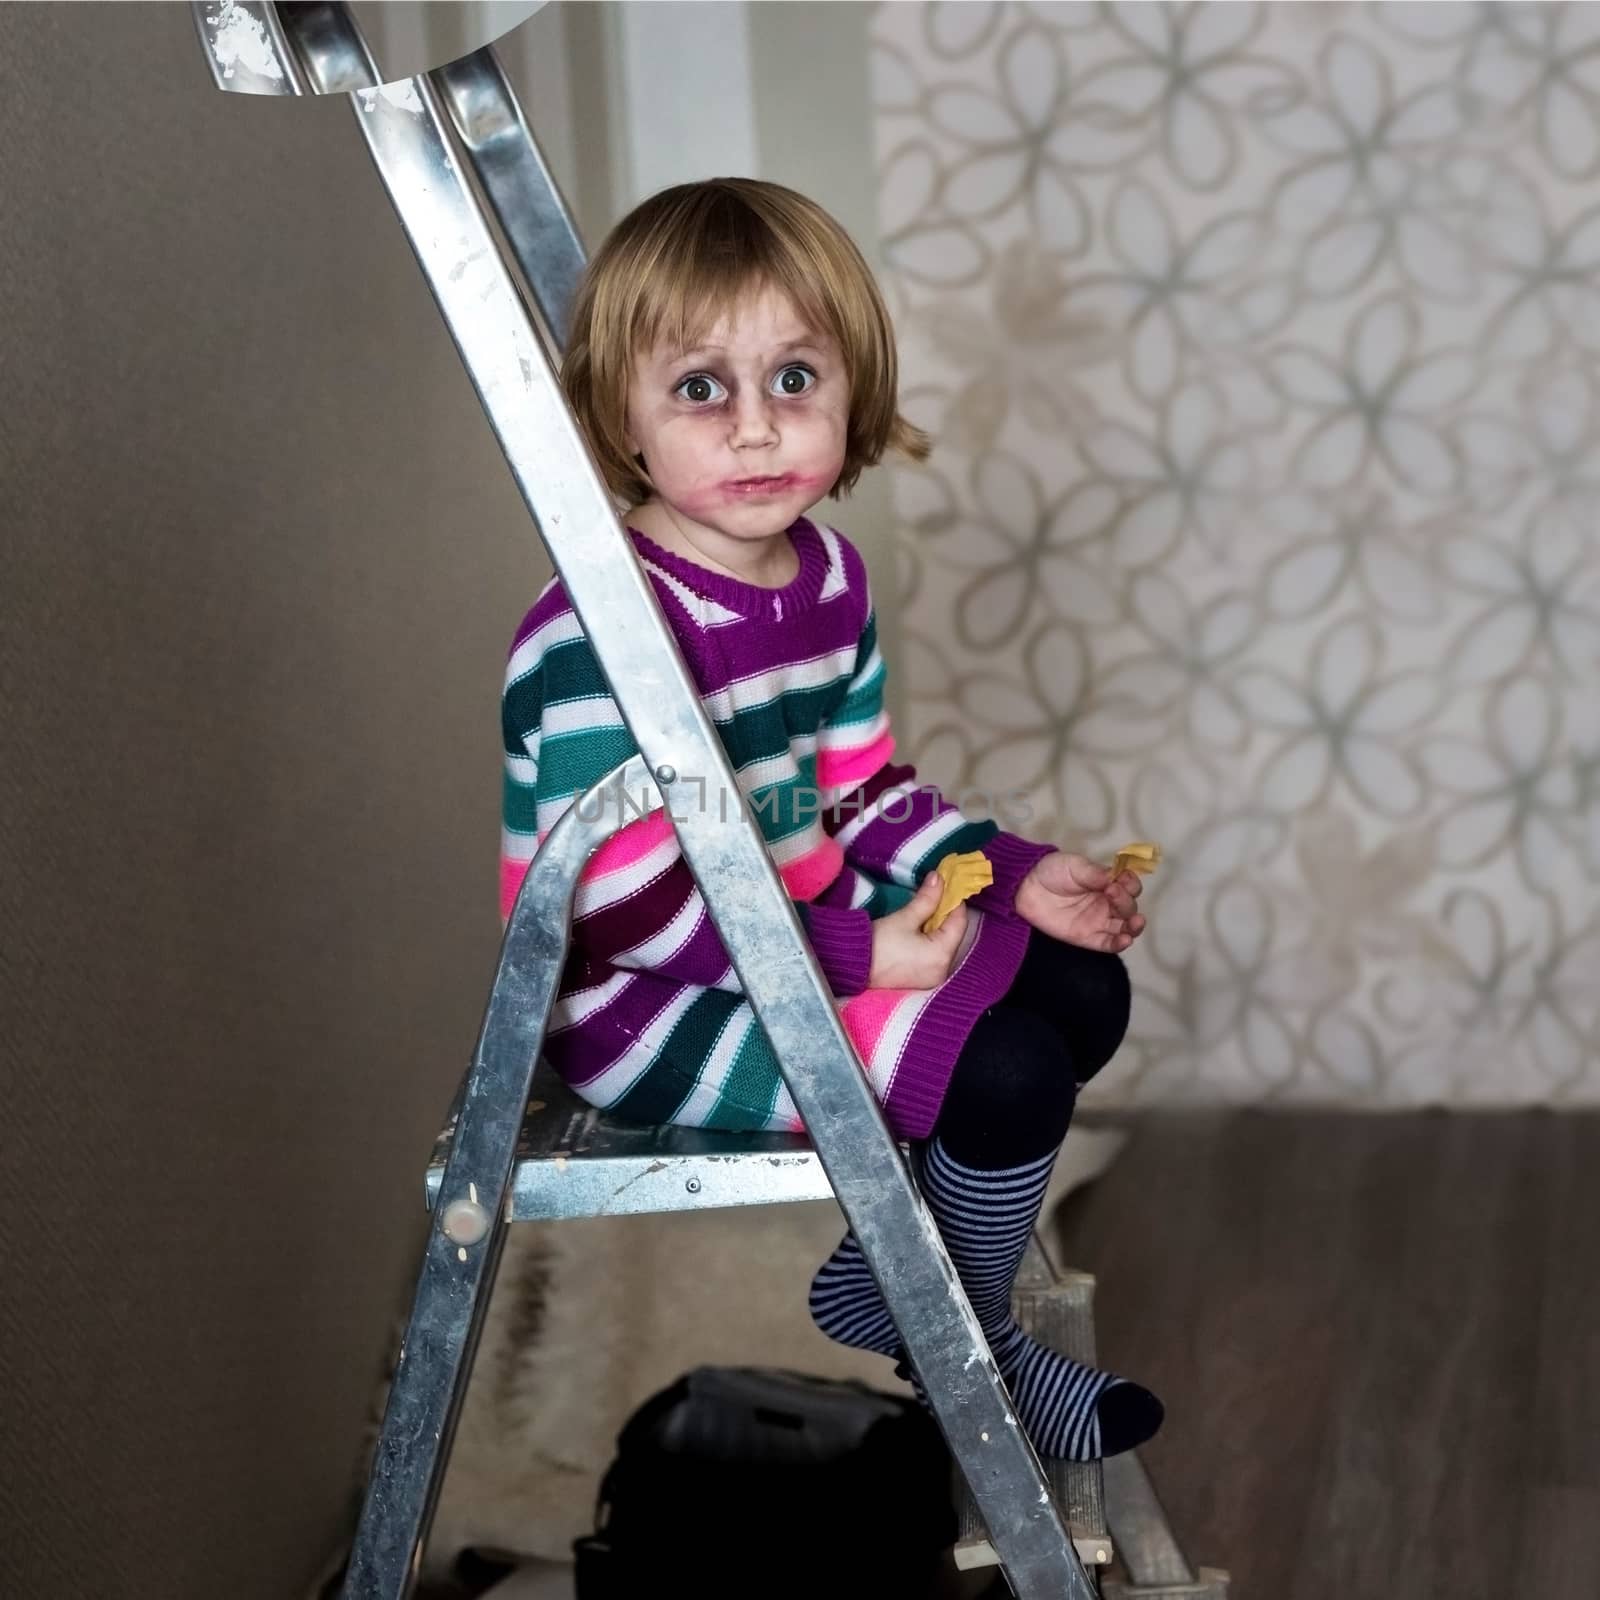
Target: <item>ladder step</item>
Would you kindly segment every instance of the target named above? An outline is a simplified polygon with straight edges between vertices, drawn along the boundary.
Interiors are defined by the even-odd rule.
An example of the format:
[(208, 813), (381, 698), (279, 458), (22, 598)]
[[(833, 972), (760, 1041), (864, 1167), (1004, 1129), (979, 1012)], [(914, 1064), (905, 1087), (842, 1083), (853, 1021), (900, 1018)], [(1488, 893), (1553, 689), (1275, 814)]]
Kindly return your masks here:
[[(507, 1221), (554, 1220), (830, 1199), (833, 1192), (809, 1139), (799, 1135), (721, 1133), (697, 1129), (647, 1126), (613, 1120), (577, 1097), (543, 1060), (538, 1065), (519, 1137), (508, 1201)], [(433, 1206), (449, 1154), (456, 1120), (455, 1106), (436, 1142), (426, 1175), (427, 1204)]]
[[(1055, 1270), (1037, 1239), (1031, 1244), (1013, 1295), (1013, 1311), (1023, 1329), (1042, 1343), (1078, 1361), (1093, 1365), (1095, 1358), (1093, 1316), (1094, 1278), (1089, 1273)], [(1046, 1460), (1045, 1465), (1053, 1496), (1067, 1521), (1081, 1561), (1087, 1567), (1106, 1567), (1115, 1555), (1106, 1520), (1101, 1464)], [(967, 1485), (957, 1482), (960, 1529), (953, 1557), (958, 1568), (966, 1570), (1000, 1564)]]
[(1102, 1579), (1102, 1600), (1229, 1600), (1229, 1575), (1225, 1570), (1201, 1567), (1193, 1583), (1177, 1584), (1140, 1585), (1114, 1579)]

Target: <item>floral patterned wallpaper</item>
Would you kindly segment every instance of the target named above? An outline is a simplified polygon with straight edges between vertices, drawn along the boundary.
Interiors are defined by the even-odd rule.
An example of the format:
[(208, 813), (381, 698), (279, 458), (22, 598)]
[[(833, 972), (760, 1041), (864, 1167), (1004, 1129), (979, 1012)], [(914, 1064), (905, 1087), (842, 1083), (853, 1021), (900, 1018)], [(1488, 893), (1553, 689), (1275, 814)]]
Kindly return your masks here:
[(902, 656), (913, 755), (940, 782), (1028, 796), (1035, 832), (1106, 851), (1129, 838), (1157, 839), (1168, 859), (1146, 888), (1152, 928), (1135, 952), (1136, 1020), (1109, 1098), (1399, 1105), (1600, 1102), (1600, 4), (987, 4), (879, 6), (873, 71), (887, 283), (902, 334), (907, 409), (940, 440), (928, 467), (896, 471)]

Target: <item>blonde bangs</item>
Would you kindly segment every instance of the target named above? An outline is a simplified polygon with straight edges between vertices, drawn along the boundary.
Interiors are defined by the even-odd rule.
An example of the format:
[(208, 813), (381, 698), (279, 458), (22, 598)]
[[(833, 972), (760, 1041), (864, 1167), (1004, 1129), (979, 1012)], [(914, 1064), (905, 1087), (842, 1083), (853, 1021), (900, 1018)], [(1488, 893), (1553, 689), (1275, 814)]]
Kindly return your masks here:
[(864, 469), (891, 447), (920, 460), (928, 453), (928, 438), (897, 414), (897, 360), (890, 319), (867, 265), (845, 231), (815, 203), (782, 186), (749, 179), (720, 179), (670, 188), (644, 202), (618, 224), (589, 264), (576, 300), (562, 382), (608, 484), (619, 497), (636, 504), (652, 493), (648, 477), (626, 449), (626, 402), (634, 353), (658, 347), (693, 348), (733, 304), (768, 287), (783, 292), (808, 326), (835, 339), (850, 377), (851, 391), (845, 460), (833, 493), (847, 493)]

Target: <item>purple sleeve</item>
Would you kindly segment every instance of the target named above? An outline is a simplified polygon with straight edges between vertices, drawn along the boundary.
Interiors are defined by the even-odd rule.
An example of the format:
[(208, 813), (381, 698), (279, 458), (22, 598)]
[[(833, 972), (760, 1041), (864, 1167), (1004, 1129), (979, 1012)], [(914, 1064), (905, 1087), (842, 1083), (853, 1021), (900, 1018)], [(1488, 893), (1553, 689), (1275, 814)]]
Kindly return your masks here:
[(972, 898), (971, 904), (983, 912), (1014, 917), (1016, 891), (1036, 862), (1057, 852), (1055, 845), (1035, 843), (998, 830), (981, 848), (993, 868), (993, 882)]
[(861, 993), (867, 988), (872, 956), (872, 919), (865, 910), (802, 902), (796, 902), (796, 910), (821, 968), (835, 994), (847, 997)]
[(1016, 890), (1036, 861), (1056, 852), (1054, 845), (1034, 843), (1002, 831), (990, 820), (968, 820), (934, 786), (922, 783), (909, 765), (886, 765), (823, 814), (824, 826), (838, 839), (849, 863), (870, 876), (912, 889), (948, 854), (982, 851), (992, 864), (994, 881), (971, 900), (977, 909), (995, 915), (1014, 917)]

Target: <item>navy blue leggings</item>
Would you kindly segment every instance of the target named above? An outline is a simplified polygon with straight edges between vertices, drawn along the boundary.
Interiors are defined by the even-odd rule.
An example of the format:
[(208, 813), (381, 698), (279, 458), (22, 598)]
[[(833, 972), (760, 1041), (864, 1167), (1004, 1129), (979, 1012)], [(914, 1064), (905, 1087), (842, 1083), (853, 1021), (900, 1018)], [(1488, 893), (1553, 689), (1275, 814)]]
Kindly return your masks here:
[(959, 1057), (933, 1133), (953, 1158), (967, 1167), (991, 1170), (1020, 1166), (1058, 1149), (1069, 1127), (1078, 1087), (1090, 1080), (1113, 1056), (1127, 1031), (1132, 991), (1121, 957), (1068, 946), (1033, 929), (1025, 957), (1007, 995), (978, 1018)]

